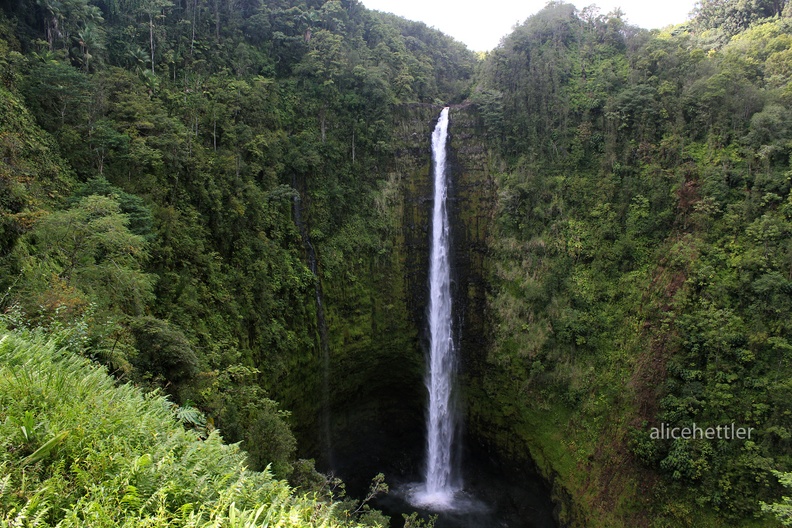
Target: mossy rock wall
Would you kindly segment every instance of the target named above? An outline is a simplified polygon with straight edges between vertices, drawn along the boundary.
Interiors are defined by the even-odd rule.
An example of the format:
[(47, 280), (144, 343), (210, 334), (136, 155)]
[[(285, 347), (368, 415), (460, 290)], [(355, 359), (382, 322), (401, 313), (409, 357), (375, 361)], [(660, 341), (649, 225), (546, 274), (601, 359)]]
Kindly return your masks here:
[[(492, 397), (493, 391), (486, 389), (489, 349), (493, 344), (492, 321), (489, 315), (488, 297), (492, 292), (491, 276), (498, 257), (492, 249), (492, 239), (498, 204), (497, 173), (502, 170), (501, 161), (491, 148), (480, 114), (474, 104), (451, 109), (449, 162), (451, 171), (450, 208), (453, 238), (454, 294), (455, 317), (461, 361), (460, 377), (466, 454), (479, 457), (487, 457), (504, 467), (512, 468), (518, 474), (540, 474), (548, 483), (556, 508), (555, 515), (565, 527), (585, 518), (556, 474), (557, 453), (548, 453), (541, 450), (545, 436), (527, 434), (524, 430), (525, 421), (501, 406), (502, 399)], [(545, 437), (561, 430), (561, 426), (548, 418)]]
[[(323, 288), (329, 336), (329, 405), (330, 453), (320, 439), (322, 435), (321, 375), (317, 375), (316, 442), (313, 446), (325, 469), (331, 469), (346, 479), (353, 490), (381, 471), (409, 474), (417, 472), (424, 440), (424, 411), (425, 399), (424, 376), (423, 323), (428, 269), (428, 242), (431, 207), (431, 157), (430, 136), (440, 108), (429, 105), (406, 105), (396, 109), (393, 126), (396, 148), (378, 175), (381, 185), (374, 204), (376, 214), (384, 224), (381, 234), (382, 246), (378, 250), (358, 255), (351, 267), (359, 271), (351, 282), (348, 277), (323, 278)], [(322, 248), (318, 247), (321, 266)]]
[[(363, 488), (378, 471), (414, 476), (420, 472), (423, 461), (426, 391), (424, 386), (425, 356), (428, 346), (426, 315), (433, 196), (431, 138), (441, 107), (428, 105), (406, 105), (398, 109), (393, 127), (397, 148), (378, 176), (383, 186), (376, 206), (388, 225), (389, 244), (378, 253), (360, 254), (350, 266), (360, 271), (351, 283), (347, 277), (325, 277), (322, 282), (329, 341), (329, 446), (323, 439), (325, 426), (322, 375), (322, 352), (318, 344), (315, 352), (312, 409), (299, 419), (312, 427), (312, 437), (302, 439), (304, 451), (316, 455), (321, 469), (331, 469), (345, 479), (353, 492)], [(537, 469), (531, 451), (497, 403), (483, 388), (490, 337), (487, 308), (490, 270), (494, 263), (489, 239), (497, 211), (497, 159), (490, 150), (479, 113), (473, 104), (451, 107), (448, 145), (449, 212), (452, 229), (454, 325), (460, 356), (460, 391), (466, 444), (471, 450), (529, 471), (537, 470), (550, 480), (554, 469), (544, 456)], [(553, 491), (562, 504), (568, 502), (563, 489)], [(322, 245), (317, 245), (321, 270)]]

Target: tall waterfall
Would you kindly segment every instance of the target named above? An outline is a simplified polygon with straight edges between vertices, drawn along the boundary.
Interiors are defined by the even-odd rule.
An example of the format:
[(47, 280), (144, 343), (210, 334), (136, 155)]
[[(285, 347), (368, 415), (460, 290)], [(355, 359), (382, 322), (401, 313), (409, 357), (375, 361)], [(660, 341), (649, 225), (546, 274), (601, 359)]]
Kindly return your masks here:
[(426, 382), (429, 394), (428, 425), (424, 502), (440, 505), (450, 504), (457, 489), (452, 452), (452, 446), (456, 430), (456, 418), (452, 395), (456, 368), (455, 350), (452, 332), (452, 304), (451, 295), (449, 222), (446, 203), (447, 193), (446, 170), (446, 146), (449, 117), (449, 107), (442, 110), (432, 136), (433, 169), (434, 175), (434, 197), (429, 278), (430, 297), (428, 310), (429, 314), (430, 346), (429, 368)]

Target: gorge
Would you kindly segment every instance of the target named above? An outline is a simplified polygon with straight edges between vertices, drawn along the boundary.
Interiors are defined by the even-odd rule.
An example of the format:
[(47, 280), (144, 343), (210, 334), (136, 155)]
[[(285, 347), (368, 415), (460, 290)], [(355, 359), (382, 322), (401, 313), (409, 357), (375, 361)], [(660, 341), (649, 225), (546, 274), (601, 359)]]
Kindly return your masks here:
[[(37, 518), (42, 526), (203, 526), (209, 523), (416, 527), (415, 507), (400, 490), (423, 484), (434, 505), (469, 499), (481, 508), (441, 514), (436, 526), (735, 527), (773, 526), (784, 516), (792, 455), (790, 201), (792, 13), (786, 2), (702, 1), (691, 21), (658, 32), (632, 27), (619, 15), (553, 2), (518, 26), (494, 50), (478, 55), (431, 27), (367, 9), (356, 0), (141, 2), (7, 0), (0, 2), (0, 510), (0, 526)], [(652, 439), (652, 426), (734, 425), (755, 431), (750, 441)], [(432, 152), (432, 130), (447, 141)]]

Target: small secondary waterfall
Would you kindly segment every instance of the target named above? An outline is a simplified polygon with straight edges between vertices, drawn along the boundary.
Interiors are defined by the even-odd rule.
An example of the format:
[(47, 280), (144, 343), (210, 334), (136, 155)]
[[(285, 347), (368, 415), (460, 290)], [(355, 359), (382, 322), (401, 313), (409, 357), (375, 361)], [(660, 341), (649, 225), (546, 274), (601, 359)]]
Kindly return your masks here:
[[(329, 381), (329, 358), (330, 354), (328, 332), (324, 311), (322, 290), (318, 272), (318, 264), (315, 250), (310, 238), (309, 234), (302, 221), (302, 207), (301, 198), (299, 192), (294, 198), (293, 207), (294, 219), (303, 240), (309, 268), (315, 278), (314, 290), (315, 296), (317, 324), (319, 332), (319, 338), (322, 355), (322, 416), (323, 430), (322, 434), (326, 459), (325, 463), (332, 469), (335, 464), (331, 435), (330, 420)], [(296, 177), (292, 175), (292, 188), (298, 189)]]
[(430, 346), (429, 369), (426, 382), (429, 393), (428, 424), (424, 502), (440, 505), (452, 503), (454, 493), (458, 490), (452, 454), (453, 444), (457, 423), (452, 394), (456, 368), (455, 350), (452, 333), (452, 306), (451, 291), (449, 222), (446, 203), (447, 193), (446, 170), (446, 146), (449, 117), (449, 108), (445, 107), (432, 134), (433, 167), (434, 177), (434, 196), (429, 278), (430, 297), (428, 310), (429, 314)]

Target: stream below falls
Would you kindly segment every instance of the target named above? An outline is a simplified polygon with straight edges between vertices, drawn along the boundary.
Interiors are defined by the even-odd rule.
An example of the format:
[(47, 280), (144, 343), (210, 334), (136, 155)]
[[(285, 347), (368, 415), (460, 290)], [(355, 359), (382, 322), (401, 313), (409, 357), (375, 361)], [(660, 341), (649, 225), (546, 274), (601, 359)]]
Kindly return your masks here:
[(371, 505), (391, 518), (391, 528), (402, 528), (404, 524), (402, 515), (417, 512), (424, 518), (437, 514), (436, 528), (558, 528), (554, 513), (556, 506), (551, 499), (551, 493), (548, 483), (528, 464), (515, 464), (506, 460), (500, 460), (484, 450), (465, 449), (461, 466), (465, 484), (463, 492), (459, 496), (462, 511), (433, 512), (420, 509), (410, 503), (408, 496), (410, 489), (423, 480), (423, 472), (421, 468), (405, 474), (404, 465), (395, 462), (408, 456), (422, 457), (419, 449), (412, 454), (402, 453), (394, 459), (394, 464), (380, 458), (378, 466), (355, 463), (366, 459), (365, 453), (358, 452), (350, 458), (340, 457), (345, 470), (339, 468), (339, 475), (347, 484), (348, 494), (353, 497), (364, 497), (371, 478), (379, 472), (384, 472), (390, 491), (374, 500)]

